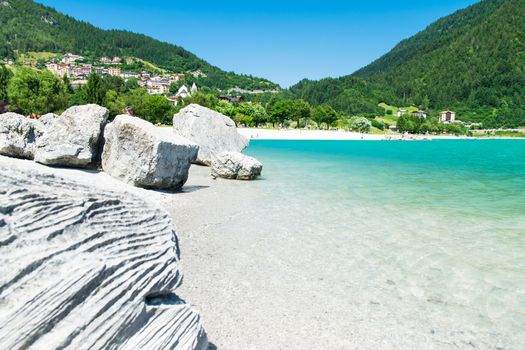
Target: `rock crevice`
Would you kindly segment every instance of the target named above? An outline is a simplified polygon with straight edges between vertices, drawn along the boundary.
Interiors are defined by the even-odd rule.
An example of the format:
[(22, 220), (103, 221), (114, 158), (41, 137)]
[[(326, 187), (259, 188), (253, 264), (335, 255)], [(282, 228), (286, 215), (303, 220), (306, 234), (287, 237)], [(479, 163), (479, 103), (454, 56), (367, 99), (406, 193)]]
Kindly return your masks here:
[(34, 171), (5, 165), (0, 158), (0, 255), (0, 348), (12, 349), (165, 349), (204, 350), (209, 344), (198, 313), (181, 299), (175, 296), (174, 291), (182, 282), (177, 238), (169, 215), (129, 193), (111, 192), (38, 171), (36, 164)]

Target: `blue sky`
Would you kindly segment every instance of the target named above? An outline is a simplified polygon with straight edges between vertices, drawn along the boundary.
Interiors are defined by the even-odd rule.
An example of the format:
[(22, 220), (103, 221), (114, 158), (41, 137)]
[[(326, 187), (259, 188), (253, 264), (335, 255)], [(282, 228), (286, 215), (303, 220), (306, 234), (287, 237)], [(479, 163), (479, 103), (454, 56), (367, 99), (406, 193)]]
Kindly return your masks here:
[(185, 0), (125, 0), (110, 1), (98, 0), (38, 0), (43, 4), (54, 7), (60, 11), (105, 29), (125, 29), (149, 35), (158, 39), (179, 45), (211, 63), (225, 70), (265, 77), (287, 87), (304, 78), (316, 79), (346, 75), (364, 66), (388, 51), (400, 41), (420, 31), (437, 19), (476, 2), (476, 0), (369, 0), (325, 1), (273, 0), (258, 1)]

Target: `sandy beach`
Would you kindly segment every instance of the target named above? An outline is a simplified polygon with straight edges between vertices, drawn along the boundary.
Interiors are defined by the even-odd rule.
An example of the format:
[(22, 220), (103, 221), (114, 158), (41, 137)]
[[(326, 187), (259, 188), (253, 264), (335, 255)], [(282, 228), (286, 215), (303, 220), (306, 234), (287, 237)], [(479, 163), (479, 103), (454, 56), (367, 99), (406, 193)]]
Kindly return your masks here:
[[(260, 140), (313, 140), (356, 141), (360, 140), (369, 141), (392, 140), (399, 140), (403, 139), (403, 135), (394, 133), (378, 134), (371, 134), (342, 131), (311, 130), (293, 129), (267, 129), (245, 128), (237, 128), (238, 132), (249, 139)], [(407, 139), (421, 140), (438, 139), (465, 139), (468, 138), (464, 136), (438, 135), (440, 136), (430, 135), (410, 135)]]

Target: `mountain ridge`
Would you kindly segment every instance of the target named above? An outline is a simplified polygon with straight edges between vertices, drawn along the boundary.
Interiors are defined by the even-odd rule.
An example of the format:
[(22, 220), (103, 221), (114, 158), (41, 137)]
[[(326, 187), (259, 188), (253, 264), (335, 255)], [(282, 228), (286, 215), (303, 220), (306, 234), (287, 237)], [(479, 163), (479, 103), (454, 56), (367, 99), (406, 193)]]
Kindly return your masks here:
[[(410, 38), (403, 40), (388, 53), (354, 73), (346, 76), (312, 81), (304, 80), (289, 89), (295, 98), (302, 98), (313, 104), (328, 104), (347, 113), (378, 113), (376, 105), (382, 101), (392, 105), (403, 106), (413, 104), (430, 110), (453, 109), (461, 113), (463, 121), (481, 122), (490, 127), (516, 127), (525, 125), (525, 21), (525, 0), (484, 0), (437, 21)], [(359, 106), (366, 106), (365, 110), (360, 111)]]
[(272, 89), (279, 86), (265, 79), (223, 71), (179, 46), (158, 40), (145, 35), (125, 30), (112, 29), (108, 30), (101, 29), (84, 21), (80, 21), (68, 15), (63, 14), (52, 8), (30, 0), (1, 0), (0, 8), (0, 57), (15, 58), (17, 52), (45, 52), (64, 53), (71, 52), (92, 58), (120, 56), (132, 56), (151, 62), (164, 69), (182, 73), (195, 70), (202, 70), (208, 77), (202, 80), (199, 84), (213, 88), (225, 89), (237, 87), (249, 89)]

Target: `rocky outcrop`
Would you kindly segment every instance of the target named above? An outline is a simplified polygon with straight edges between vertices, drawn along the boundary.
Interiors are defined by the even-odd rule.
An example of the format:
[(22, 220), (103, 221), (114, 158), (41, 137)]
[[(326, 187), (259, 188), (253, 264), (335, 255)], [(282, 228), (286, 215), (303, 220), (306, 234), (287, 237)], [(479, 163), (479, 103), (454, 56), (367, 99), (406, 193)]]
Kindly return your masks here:
[(33, 159), (36, 141), (42, 131), (42, 125), (39, 121), (30, 119), (15, 113), (6, 113), (0, 115), (0, 154), (12, 157), (20, 158)]
[(52, 124), (59, 116), (53, 113), (49, 113), (41, 116), (38, 120), (40, 122), (46, 127)]
[(29, 163), (30, 169), (13, 167), (13, 162), (26, 164), (23, 160), (12, 160), (6, 165), (6, 158), (0, 157), (0, 348), (13, 350), (22, 349), (125, 349), (162, 350), (166, 349), (203, 350), (208, 347), (207, 338), (198, 313), (175, 294), (174, 290), (182, 283), (177, 240), (172, 221), (166, 213), (127, 193), (112, 192), (55, 176), (40, 165)]
[(263, 165), (259, 161), (252, 157), (250, 157), (238, 152), (225, 152), (213, 159), (211, 172), (213, 177), (219, 177), (228, 179), (247, 180), (253, 180), (261, 175)]
[(248, 146), (249, 141), (237, 132), (235, 124), (230, 118), (214, 111), (196, 104), (192, 104), (187, 107), (183, 108), (173, 119), (174, 130), (184, 137), (198, 144), (200, 148), (196, 162), (205, 165), (211, 165), (213, 158), (224, 152), (239, 152)]
[(138, 118), (125, 115), (115, 117), (114, 121), (106, 126), (104, 133), (105, 142), (102, 157), (102, 167), (104, 171), (112, 176), (135, 186), (150, 188), (156, 188), (177, 189), (183, 186), (188, 177), (188, 171), (192, 161), (196, 160), (199, 146), (172, 132), (164, 133), (149, 122)]
[(86, 167), (93, 163), (98, 158), (100, 136), (109, 114), (108, 109), (95, 105), (84, 105), (82, 106), (75, 106), (68, 109), (58, 118), (53, 118), (49, 117), (50, 121), (42, 137), (37, 139), (34, 160), (40, 163), (48, 165), (55, 165), (77, 167)]

